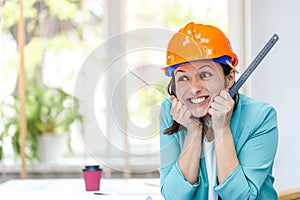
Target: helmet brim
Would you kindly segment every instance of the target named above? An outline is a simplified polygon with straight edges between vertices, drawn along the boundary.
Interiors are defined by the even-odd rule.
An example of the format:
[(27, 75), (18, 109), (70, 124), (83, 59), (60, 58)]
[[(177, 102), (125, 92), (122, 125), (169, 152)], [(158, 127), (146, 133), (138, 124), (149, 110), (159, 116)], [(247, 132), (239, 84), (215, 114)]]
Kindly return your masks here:
[(189, 61), (180, 63), (170, 66), (169, 66), (165, 68), (165, 72), (166, 76), (171, 77), (175, 69), (182, 65), (193, 62), (200, 62), (211, 61), (222, 64), (227, 65), (227, 62), (230, 62), (231, 64), (231, 58), (228, 56), (220, 56), (222, 57), (208, 59), (196, 60)]

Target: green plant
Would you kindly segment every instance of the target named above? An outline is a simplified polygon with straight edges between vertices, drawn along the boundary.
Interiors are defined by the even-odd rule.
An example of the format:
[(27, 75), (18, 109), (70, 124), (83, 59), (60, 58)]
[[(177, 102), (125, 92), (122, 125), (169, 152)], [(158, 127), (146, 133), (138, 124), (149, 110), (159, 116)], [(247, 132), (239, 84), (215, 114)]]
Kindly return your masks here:
[[(57, 134), (70, 133), (71, 125), (77, 121), (82, 125), (82, 116), (79, 112), (79, 106), (78, 99), (58, 88), (47, 88), (30, 85), (26, 89), (26, 120), (27, 125), (26, 140), (26, 157), (30, 160), (38, 160), (38, 150), (37, 148), (38, 136), (47, 133)], [(1, 105), (0, 110), (1, 122), (3, 129), (0, 136), (0, 142), (2, 141), (4, 137), (11, 137), (12, 145), (15, 154), (18, 158), (20, 155), (20, 134), (19, 115), (20, 111), (19, 102), (19, 97), (15, 94), (11, 94)], [(0, 143), (0, 160), (1, 160), (3, 150)], [(70, 149), (70, 144), (68, 144)]]

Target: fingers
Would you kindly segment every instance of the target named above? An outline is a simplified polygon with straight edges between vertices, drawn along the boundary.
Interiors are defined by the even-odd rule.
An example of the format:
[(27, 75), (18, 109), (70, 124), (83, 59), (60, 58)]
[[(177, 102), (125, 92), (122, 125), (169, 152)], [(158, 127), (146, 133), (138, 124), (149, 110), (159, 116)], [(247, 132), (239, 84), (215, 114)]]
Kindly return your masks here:
[(216, 96), (211, 104), (211, 108), (215, 109), (216, 110), (222, 110), (225, 104), (226, 104), (226, 100), (219, 96)]
[(191, 115), (190, 111), (188, 110), (186, 106), (181, 103), (181, 102), (176, 99), (175, 98), (172, 102), (172, 106), (171, 113), (173, 116), (175, 118), (180, 121), (189, 114)]
[(183, 107), (183, 112), (182, 119), (190, 119), (192, 115), (189, 109), (188, 110), (186, 106)]
[(227, 88), (223, 90), (222, 89), (219, 95), (221, 97), (226, 100), (231, 100), (232, 99), (229, 93), (229, 89)]
[(175, 96), (173, 99), (172, 97), (172, 101), (171, 114), (173, 115), (177, 114), (176, 115), (180, 112), (181, 112), (182, 107), (182, 103), (180, 101), (179, 102)]
[(210, 106), (210, 109), (208, 110), (209, 114), (216, 117), (221, 116), (227, 113), (232, 111), (234, 106), (234, 102), (229, 93), (225, 90), (222, 90), (218, 96), (216, 96)]
[(172, 115), (174, 120), (181, 124), (186, 124), (183, 122), (185, 122), (189, 121), (192, 115), (189, 109), (183, 104), (175, 97), (171, 99), (173, 100), (172, 101), (171, 114)]
[(230, 120), (231, 118), (234, 105), (234, 101), (226, 89), (225, 89), (221, 91), (219, 95), (214, 98), (212, 103), (211, 104), (209, 109), (208, 112), (211, 116), (212, 122), (212, 126), (213, 130), (218, 132), (218, 131), (230, 126)]

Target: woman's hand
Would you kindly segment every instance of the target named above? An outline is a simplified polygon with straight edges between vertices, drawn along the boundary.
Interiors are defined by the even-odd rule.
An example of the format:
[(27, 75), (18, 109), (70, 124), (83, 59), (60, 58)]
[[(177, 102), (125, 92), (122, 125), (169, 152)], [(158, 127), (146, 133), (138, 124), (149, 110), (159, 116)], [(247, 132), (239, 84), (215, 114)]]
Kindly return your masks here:
[(178, 100), (175, 96), (171, 96), (172, 101), (172, 105), (171, 110), (170, 112), (174, 120), (178, 123), (184, 126), (189, 130), (187, 131), (195, 131), (202, 130), (202, 123), (201, 123), (196, 120), (192, 118), (192, 115), (189, 109), (183, 104), (179, 101)]
[(218, 134), (229, 128), (230, 130), (230, 122), (235, 102), (233, 100), (228, 92), (228, 89), (226, 89), (221, 91), (219, 95), (215, 97), (208, 112), (211, 116), (212, 124), (212, 130), (213, 128), (215, 134)]
[(199, 122), (192, 118), (192, 115), (189, 109), (183, 104), (174, 96), (171, 96), (172, 100), (172, 106), (170, 112), (176, 122), (186, 127), (187, 129), (187, 134), (184, 140), (184, 143), (180, 154), (178, 158), (178, 166), (182, 174), (189, 183), (193, 185), (193, 184), (197, 183), (199, 170), (201, 153), (202, 143), (202, 131), (203, 125)]

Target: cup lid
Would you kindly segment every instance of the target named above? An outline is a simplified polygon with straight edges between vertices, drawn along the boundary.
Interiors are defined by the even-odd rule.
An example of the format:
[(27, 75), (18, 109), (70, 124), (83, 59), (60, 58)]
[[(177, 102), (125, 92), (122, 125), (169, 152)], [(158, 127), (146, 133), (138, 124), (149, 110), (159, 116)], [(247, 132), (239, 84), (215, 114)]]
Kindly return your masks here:
[(86, 167), (82, 170), (87, 171), (91, 171), (102, 170), (99, 165), (87, 165), (89, 166), (84, 166)]

